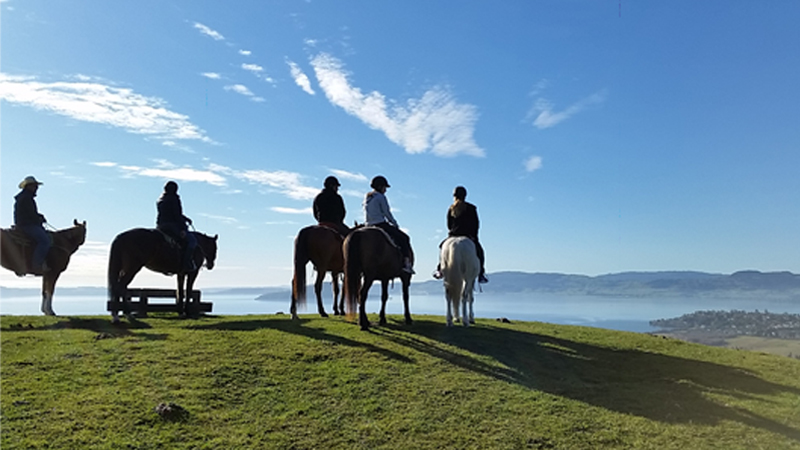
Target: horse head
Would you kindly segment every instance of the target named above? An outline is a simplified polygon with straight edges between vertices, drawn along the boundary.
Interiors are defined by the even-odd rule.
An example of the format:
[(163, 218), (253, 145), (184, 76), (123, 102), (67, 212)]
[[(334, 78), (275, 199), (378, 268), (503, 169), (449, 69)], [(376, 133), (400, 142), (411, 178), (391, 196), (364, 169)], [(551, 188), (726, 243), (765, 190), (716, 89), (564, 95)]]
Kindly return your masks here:
[(214, 235), (213, 238), (209, 236), (202, 233), (197, 233), (198, 238), (198, 244), (202, 251), (204, 255), (206, 262), (206, 267), (210, 270), (212, 270), (214, 266), (217, 253), (217, 245), (218, 235)]

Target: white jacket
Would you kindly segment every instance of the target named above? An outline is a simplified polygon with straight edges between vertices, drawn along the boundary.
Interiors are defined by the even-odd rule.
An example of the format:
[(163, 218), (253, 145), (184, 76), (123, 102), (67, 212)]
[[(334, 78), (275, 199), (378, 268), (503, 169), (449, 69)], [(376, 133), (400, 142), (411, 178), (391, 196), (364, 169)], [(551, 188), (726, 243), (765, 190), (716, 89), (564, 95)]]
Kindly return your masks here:
[(388, 222), (396, 227), (399, 227), (397, 222), (391, 212), (387, 199), (384, 194), (376, 191), (372, 191), (366, 195), (363, 205), (365, 216), (365, 224), (369, 226), (384, 222)]

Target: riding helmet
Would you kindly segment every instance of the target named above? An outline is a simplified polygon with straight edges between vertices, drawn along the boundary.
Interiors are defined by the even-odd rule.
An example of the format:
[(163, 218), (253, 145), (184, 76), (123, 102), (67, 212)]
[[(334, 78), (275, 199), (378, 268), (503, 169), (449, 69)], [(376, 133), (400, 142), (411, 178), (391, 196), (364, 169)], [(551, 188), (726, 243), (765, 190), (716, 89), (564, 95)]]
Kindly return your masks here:
[(178, 186), (176, 182), (172, 181), (168, 181), (165, 185), (164, 187), (164, 191), (168, 193), (176, 193), (178, 190)]
[(466, 189), (462, 186), (457, 186), (454, 190), (453, 195), (455, 198), (463, 200), (467, 197), (467, 193)]
[(326, 188), (330, 188), (337, 187), (341, 186), (337, 178), (333, 176), (329, 176), (325, 179), (324, 183), (324, 187)]
[(391, 187), (385, 177), (381, 175), (378, 175), (373, 178), (370, 185), (373, 189), (378, 189), (381, 187), (385, 187), (387, 188)]

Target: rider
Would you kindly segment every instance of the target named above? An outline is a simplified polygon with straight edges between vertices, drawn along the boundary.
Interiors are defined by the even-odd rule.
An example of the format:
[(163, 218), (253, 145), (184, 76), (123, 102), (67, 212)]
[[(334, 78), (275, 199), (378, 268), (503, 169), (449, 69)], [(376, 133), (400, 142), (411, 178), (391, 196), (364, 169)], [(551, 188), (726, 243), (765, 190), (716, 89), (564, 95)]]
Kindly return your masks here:
[(196, 238), (193, 233), (189, 232), (187, 224), (192, 225), (192, 220), (183, 214), (181, 200), (177, 193), (178, 189), (177, 183), (173, 181), (168, 181), (164, 187), (164, 191), (157, 202), (157, 229), (174, 238), (178, 239), (184, 243), (184, 250), (182, 266), (185, 272), (190, 272), (195, 271), (196, 267), (192, 257), (197, 244)]
[(386, 189), (390, 187), (387, 180), (384, 176), (378, 175), (372, 179), (370, 186), (374, 189), (366, 195), (364, 203), (365, 218), (365, 225), (370, 226), (376, 226), (386, 231), (400, 248), (404, 258), (404, 271), (412, 274), (414, 273), (411, 262), (411, 253), (410, 240), (409, 236), (400, 229), (397, 222), (393, 216), (387, 200), (385, 196)]
[[(478, 281), (481, 283), (487, 283), (488, 279), (485, 274), (485, 257), (483, 249), (478, 239), (479, 221), (476, 206), (465, 201), (467, 193), (463, 186), (458, 186), (453, 190), (454, 202), (448, 209), (447, 215), (448, 237), (462, 236), (470, 238), (475, 244), (477, 255), (480, 261), (481, 267)], [(442, 274), (439, 266), (433, 274), (434, 278), (441, 279)]]
[(339, 232), (343, 237), (347, 235), (350, 230), (344, 223), (344, 219), (346, 211), (343, 199), (338, 193), (338, 189), (340, 184), (337, 178), (333, 176), (328, 176), (324, 182), (324, 188), (315, 198), (313, 204), (313, 215), (320, 225), (327, 226)]
[(44, 216), (38, 212), (35, 198), (38, 190), (38, 186), (43, 184), (35, 179), (33, 176), (27, 176), (23, 181), (19, 183), (20, 192), (15, 196), (14, 215), (14, 226), (36, 242), (36, 246), (33, 253), (32, 270), (33, 274), (40, 274), (49, 270), (45, 261), (47, 255), (51, 246), (51, 242), (50, 237), (42, 226), (46, 221)]

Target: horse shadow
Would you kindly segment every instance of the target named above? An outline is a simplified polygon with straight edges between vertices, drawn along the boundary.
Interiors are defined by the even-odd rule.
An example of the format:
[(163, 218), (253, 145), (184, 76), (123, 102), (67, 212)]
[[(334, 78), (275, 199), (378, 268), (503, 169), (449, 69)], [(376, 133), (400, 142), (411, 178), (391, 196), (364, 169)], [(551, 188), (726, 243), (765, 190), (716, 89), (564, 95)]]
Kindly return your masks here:
[(96, 333), (95, 339), (101, 339), (127, 337), (134, 337), (146, 340), (166, 340), (167, 334), (157, 334), (142, 332), (134, 332), (134, 330), (142, 330), (151, 329), (152, 326), (144, 322), (136, 320), (126, 323), (122, 322), (115, 324), (104, 318), (78, 317), (60, 316), (56, 322), (41, 326), (36, 326), (32, 324), (23, 325), (20, 323), (14, 323), (8, 326), (3, 326), (2, 332), (49, 331), (55, 331), (71, 329), (77, 329), (89, 331)]
[(259, 319), (219, 322), (208, 324), (189, 325), (188, 329), (203, 330), (254, 331), (265, 329), (270, 329), (282, 332), (304, 336), (308, 338), (361, 349), (379, 354), (386, 358), (405, 363), (414, 362), (406, 356), (372, 344), (349, 339), (340, 335), (327, 333), (322, 329), (307, 326), (303, 326), (312, 320), (300, 318), (296, 320), (277, 318), (275, 319)]
[[(443, 327), (441, 323), (427, 320), (416, 320), (413, 327), (402, 326), (396, 321), (376, 331), (395, 343), (449, 362), (464, 369), (534, 390), (572, 399), (609, 410), (671, 424), (692, 424), (715, 425), (724, 421), (734, 421), (800, 441), (800, 430), (782, 424), (739, 407), (730, 407), (708, 399), (709, 394), (759, 401), (759, 397), (787, 393), (795, 396), (800, 395), (800, 389), (770, 382), (746, 370), (708, 362), (630, 349), (617, 349), (583, 343), (557, 337), (518, 331), (508, 327), (479, 325), (468, 329)], [(489, 364), (465, 352), (489, 357), (501, 364)], [(449, 345), (463, 352), (448, 350)]]

